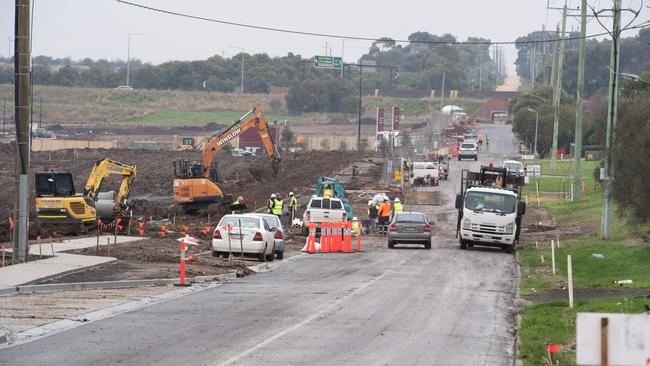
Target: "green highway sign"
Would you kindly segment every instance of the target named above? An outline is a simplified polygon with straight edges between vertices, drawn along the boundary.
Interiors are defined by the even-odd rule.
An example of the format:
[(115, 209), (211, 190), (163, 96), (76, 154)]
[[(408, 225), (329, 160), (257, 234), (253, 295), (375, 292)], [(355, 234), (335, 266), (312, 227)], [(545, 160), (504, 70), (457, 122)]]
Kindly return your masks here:
[(314, 67), (318, 68), (337, 69), (342, 69), (342, 57), (324, 56), (314, 56)]

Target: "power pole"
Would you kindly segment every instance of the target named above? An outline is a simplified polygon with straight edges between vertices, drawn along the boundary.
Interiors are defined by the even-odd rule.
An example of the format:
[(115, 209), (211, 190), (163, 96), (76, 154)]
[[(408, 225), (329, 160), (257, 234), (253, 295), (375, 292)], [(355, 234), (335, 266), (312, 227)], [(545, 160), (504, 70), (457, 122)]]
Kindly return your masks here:
[(30, 0), (15, 0), (15, 40), (14, 45), (15, 99), (16, 139), (16, 169), (17, 185), (14, 210), (14, 219), (17, 224), (16, 230), (14, 230), (13, 263), (25, 262), (27, 250), (29, 207), (28, 209), (29, 187), (28, 179), (29, 157), (29, 145), (30, 133), (29, 129), (30, 115), (30, 88), (31, 84), (30, 65), (31, 56), (30, 51)]
[(560, 48), (558, 57), (558, 61), (555, 90), (554, 93), (554, 121), (553, 138), (551, 156), (551, 171), (556, 173), (557, 163), (556, 153), (558, 146), (558, 136), (560, 113), (560, 105), (562, 90), (562, 74), (564, 58), (565, 42), (566, 17), (567, 15), (567, 7), (566, 0), (563, 9), (562, 24), (561, 29)]
[(604, 172), (605, 170), (605, 184), (601, 225), (602, 232), (601, 237), (605, 239), (610, 238), (611, 216), (611, 196), (612, 182), (615, 177), (614, 163), (612, 150), (615, 143), (615, 133), (617, 121), (618, 91), (618, 73), (620, 54), (620, 44), (619, 40), (620, 34), (621, 12), (621, 4), (620, 0), (614, 0), (613, 19), (612, 44), (610, 62), (609, 99), (607, 124), (606, 133), (606, 146)]
[(582, 100), (584, 93), (584, 78), (586, 37), (587, 15), (587, 0), (582, 0), (581, 5), (581, 18), (579, 54), (577, 95), (576, 98), (576, 118), (575, 133), (574, 156), (574, 171), (573, 194), (572, 196), (574, 201), (580, 199), (581, 173), (582, 134), (583, 104)]
[(359, 90), (358, 111), (358, 126), (357, 147), (357, 151), (361, 151), (361, 130), (362, 108), (362, 74), (363, 66), (360, 62), (359, 65)]
[(441, 111), (444, 105), (444, 102), (445, 86), (446, 72), (443, 71), (442, 85), (441, 89), (440, 106)]

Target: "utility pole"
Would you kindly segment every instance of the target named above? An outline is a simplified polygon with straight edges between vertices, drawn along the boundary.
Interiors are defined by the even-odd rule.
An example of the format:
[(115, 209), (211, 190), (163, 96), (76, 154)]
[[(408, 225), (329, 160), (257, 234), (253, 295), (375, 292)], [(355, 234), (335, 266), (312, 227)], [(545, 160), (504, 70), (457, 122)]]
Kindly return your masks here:
[(140, 33), (128, 33), (128, 37), (127, 56), (127, 71), (126, 82), (126, 86), (130, 86), (130, 57), (131, 37), (133, 36), (137, 36), (142, 34)]
[(440, 105), (440, 109), (442, 110), (444, 102), (445, 86), (446, 72), (443, 71), (442, 86), (441, 90)]
[(573, 193), (572, 197), (574, 201), (580, 199), (581, 173), (582, 134), (583, 103), (582, 99), (584, 94), (584, 78), (586, 37), (587, 15), (587, 0), (582, 0), (581, 5), (581, 19), (579, 53), (578, 76), (578, 80), (576, 102), (576, 116), (575, 133), (574, 156), (574, 170)]
[(482, 91), (482, 87), (483, 71), (483, 54), (481, 50), (480, 55), (479, 74), (479, 92)]
[(15, 98), (16, 140), (16, 171), (17, 185), (14, 210), (14, 219), (17, 224), (16, 230), (14, 230), (13, 257), (13, 263), (24, 262), (27, 254), (28, 218), (29, 210), (28, 206), (29, 190), (28, 176), (29, 160), (29, 143), (30, 133), (29, 129), (30, 113), (30, 92), (31, 82), (30, 63), (31, 59), (30, 48), (30, 0), (15, 0), (15, 38), (14, 47)]
[(604, 168), (605, 174), (605, 183), (601, 227), (602, 231), (601, 235), (604, 240), (610, 237), (611, 219), (611, 196), (612, 182), (615, 177), (614, 163), (612, 150), (615, 143), (615, 133), (617, 121), (618, 93), (618, 73), (620, 54), (620, 44), (619, 40), (620, 34), (621, 12), (621, 0), (614, 0), (613, 19), (612, 44), (610, 62), (609, 99), (607, 124), (606, 133), (606, 143), (605, 164)]
[(244, 54), (245, 50), (241, 47), (231, 46), (229, 47), (232, 48), (237, 49), (241, 51), (241, 73), (240, 90), (240, 94), (243, 94), (244, 92)]
[(359, 67), (359, 90), (358, 111), (358, 126), (357, 147), (357, 151), (361, 152), (361, 130), (362, 108), (362, 74), (363, 66), (360, 62)]
[(3, 96), (3, 136), (6, 135), (6, 98), (7, 97)]
[(558, 57), (558, 61), (554, 99), (554, 121), (553, 138), (551, 156), (551, 171), (556, 173), (557, 163), (557, 158), (556, 153), (558, 146), (558, 136), (560, 113), (560, 105), (562, 90), (562, 74), (564, 58), (565, 40), (565, 34), (567, 10), (566, 0), (563, 9), (560, 44), (560, 48)]

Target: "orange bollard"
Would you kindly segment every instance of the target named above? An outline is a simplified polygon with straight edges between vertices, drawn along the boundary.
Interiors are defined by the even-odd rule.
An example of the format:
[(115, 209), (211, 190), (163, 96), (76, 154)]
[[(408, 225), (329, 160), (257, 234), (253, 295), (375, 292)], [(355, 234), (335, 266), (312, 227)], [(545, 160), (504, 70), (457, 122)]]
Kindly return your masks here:
[(341, 252), (342, 248), (342, 242), (341, 238), (342, 228), (342, 224), (339, 220), (334, 223), (335, 230), (334, 228), (334, 247), (335, 245), (334, 251), (337, 252)]
[(160, 235), (161, 237), (165, 237), (166, 235), (166, 225), (161, 225), (160, 229), (161, 231), (160, 230)]
[(329, 233), (330, 223), (328, 222), (322, 222), (321, 225), (321, 253), (329, 253), (330, 251), (329, 238)]
[(179, 284), (174, 284), (174, 286), (179, 286), (181, 287), (190, 286), (190, 284), (186, 284), (185, 281), (185, 268), (186, 254), (186, 250), (185, 239), (181, 239), (180, 244), (180, 267), (179, 269), (180, 273), (179, 280)]
[(357, 235), (357, 241), (356, 248), (356, 252), (362, 252), (361, 245), (361, 227), (360, 225), (359, 232)]
[(352, 224), (350, 221), (346, 221), (345, 224), (344, 248), (343, 252), (348, 253), (352, 252), (352, 243), (351, 245), (352, 238), (352, 234), (351, 230), (352, 228)]
[(315, 254), (316, 253), (315, 242), (316, 228), (316, 224), (311, 222), (308, 226), (309, 230), (309, 234), (307, 240), (307, 252), (311, 254)]
[(141, 221), (138, 221), (138, 229), (139, 235), (144, 235), (144, 229), (145, 223)]

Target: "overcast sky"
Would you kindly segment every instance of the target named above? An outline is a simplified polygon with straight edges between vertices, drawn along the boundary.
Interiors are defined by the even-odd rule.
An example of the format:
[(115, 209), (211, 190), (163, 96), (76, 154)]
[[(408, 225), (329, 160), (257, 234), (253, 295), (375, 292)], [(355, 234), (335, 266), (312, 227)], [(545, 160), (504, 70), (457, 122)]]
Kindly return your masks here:
[[(547, 0), (454, 0), (450, 1), (392, 0), (359, 1), (349, 0), (310, 1), (254, 0), (225, 1), (205, 0), (131, 0), (138, 3), (174, 11), (235, 22), (296, 30), (369, 37), (387, 36), (397, 39), (407, 39), (408, 35), (417, 31), (426, 31), (433, 34), (451, 33), (461, 41), (470, 36), (489, 38), (494, 41), (510, 41), (542, 27), (544, 23), (554, 29), (561, 17), (559, 11), (546, 11)], [(132, 37), (131, 55), (146, 62), (159, 63), (171, 60), (189, 60), (204, 59), (216, 53), (231, 57), (240, 51), (229, 46), (243, 47), (248, 53), (264, 52), (272, 56), (284, 55), (289, 52), (308, 57), (325, 52), (326, 42), (331, 46), (333, 55), (341, 55), (343, 43), (338, 39), (292, 35), (242, 28), (181, 18), (132, 7), (112, 0), (35, 0), (33, 54), (56, 57), (126, 59), (128, 33), (142, 33)], [(9, 49), (9, 38), (13, 36), (15, 0), (0, 0), (0, 55), (7, 56)], [(355, 62), (368, 48), (371, 42), (346, 40), (344, 51), (344, 62)], [(513, 72), (516, 55), (514, 46), (506, 46), (508, 69)], [(591, 22), (587, 33), (598, 33), (602, 31), (597, 23)], [(578, 29), (577, 20), (569, 19), (566, 30)], [(646, 8), (639, 21), (647, 21), (649, 12)], [(550, 0), (552, 5), (562, 6), (563, 0)], [(608, 4), (607, 0), (589, 0), (595, 4)], [(624, 3), (640, 4), (640, 0), (624, 0)], [(580, 1), (572, 0), (570, 5), (576, 6)]]

